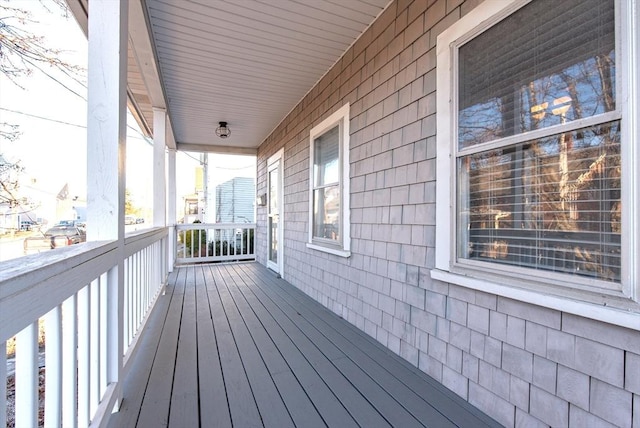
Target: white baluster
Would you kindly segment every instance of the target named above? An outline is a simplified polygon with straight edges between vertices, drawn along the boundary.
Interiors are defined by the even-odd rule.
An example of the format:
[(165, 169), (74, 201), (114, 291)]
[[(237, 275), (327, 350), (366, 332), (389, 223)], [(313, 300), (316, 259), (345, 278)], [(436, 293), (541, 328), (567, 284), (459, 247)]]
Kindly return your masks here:
[(70, 297), (62, 304), (63, 339), (63, 366), (62, 389), (62, 425), (66, 428), (77, 428), (77, 379), (78, 381), (77, 369), (77, 298), (75, 294)]
[(84, 286), (78, 293), (78, 371), (78, 423), (81, 427), (89, 425), (90, 419), (90, 388), (89, 384), (90, 380), (90, 297), (91, 291), (89, 286)]
[(61, 426), (62, 402), (62, 328), (61, 307), (56, 305), (45, 317), (45, 343), (46, 347), (45, 360), (46, 373), (45, 380), (45, 419), (44, 424), (45, 428), (55, 428)]
[[(0, 345), (0, 385), (6, 385), (7, 372), (6, 351), (6, 342), (2, 342)], [(6, 387), (0, 386), (0, 427), (7, 427), (6, 414)]]
[(109, 326), (108, 325), (108, 314), (107, 310), (108, 300), (108, 283), (107, 273), (105, 272), (100, 278), (100, 283), (99, 287), (100, 293), (100, 322), (99, 335), (100, 339), (99, 348), (99, 383), (98, 388), (100, 397), (102, 397), (107, 387), (107, 362), (108, 348), (107, 338)]
[(39, 379), (38, 356), (38, 322), (37, 320), (18, 333), (16, 343), (16, 349), (15, 398), (16, 402), (15, 407), (15, 426), (22, 427), (37, 426), (38, 422), (38, 393)]
[(89, 321), (89, 344), (90, 348), (89, 355), (90, 355), (89, 362), (89, 411), (90, 419), (95, 414), (100, 398), (99, 383), (100, 351), (99, 347), (100, 341), (100, 322), (101, 318), (100, 311), (101, 307), (100, 302), (100, 278), (91, 281)]

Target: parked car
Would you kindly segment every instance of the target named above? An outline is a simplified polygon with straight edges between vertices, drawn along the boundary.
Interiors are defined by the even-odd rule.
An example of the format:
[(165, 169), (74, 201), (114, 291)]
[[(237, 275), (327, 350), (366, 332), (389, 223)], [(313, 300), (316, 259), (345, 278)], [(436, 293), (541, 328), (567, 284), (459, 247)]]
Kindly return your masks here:
[(136, 217), (132, 215), (126, 215), (124, 221), (125, 225), (129, 225), (136, 224)]
[(77, 244), (86, 241), (86, 233), (82, 229), (75, 226), (57, 225), (46, 231), (42, 237), (35, 236), (25, 238), (23, 244), (24, 254), (30, 254), (37, 253), (48, 250)]
[(144, 223), (144, 218), (137, 218), (135, 222), (136, 224), (140, 224)]

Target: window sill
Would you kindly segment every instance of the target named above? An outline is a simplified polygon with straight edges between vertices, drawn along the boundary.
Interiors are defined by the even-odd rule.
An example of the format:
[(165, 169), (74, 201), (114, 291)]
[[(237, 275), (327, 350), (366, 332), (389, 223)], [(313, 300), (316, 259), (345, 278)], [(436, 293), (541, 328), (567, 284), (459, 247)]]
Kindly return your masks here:
[(474, 278), (437, 269), (430, 270), (432, 280), (433, 279), (477, 290), (552, 309), (636, 330), (640, 332), (640, 314), (636, 312), (571, 299), (498, 284), (486, 280)]
[(350, 257), (351, 253), (350, 251), (335, 248), (331, 248), (311, 243), (307, 243), (306, 246), (307, 248), (327, 253), (335, 255), (346, 258)]

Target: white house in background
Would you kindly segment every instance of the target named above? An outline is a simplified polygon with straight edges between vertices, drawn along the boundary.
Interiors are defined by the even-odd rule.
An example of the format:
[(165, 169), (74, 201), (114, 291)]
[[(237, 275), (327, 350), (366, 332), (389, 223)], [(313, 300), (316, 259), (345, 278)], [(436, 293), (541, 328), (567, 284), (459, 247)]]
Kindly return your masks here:
[(249, 177), (236, 177), (215, 186), (215, 219), (217, 223), (255, 223), (255, 191), (256, 187), (254, 179)]

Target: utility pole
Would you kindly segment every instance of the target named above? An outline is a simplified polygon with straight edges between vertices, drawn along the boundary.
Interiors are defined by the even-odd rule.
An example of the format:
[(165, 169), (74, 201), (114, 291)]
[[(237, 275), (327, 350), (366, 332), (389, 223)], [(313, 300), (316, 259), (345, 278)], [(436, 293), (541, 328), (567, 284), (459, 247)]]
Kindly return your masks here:
[(203, 206), (201, 212), (201, 221), (206, 223), (209, 215), (208, 210), (209, 212), (208, 199), (208, 153), (204, 152), (201, 156), (201, 162), (203, 166)]

